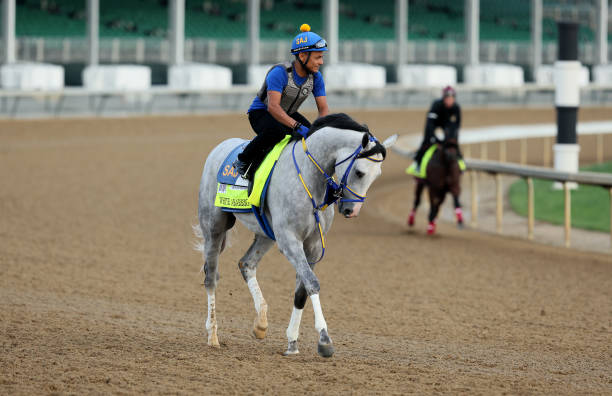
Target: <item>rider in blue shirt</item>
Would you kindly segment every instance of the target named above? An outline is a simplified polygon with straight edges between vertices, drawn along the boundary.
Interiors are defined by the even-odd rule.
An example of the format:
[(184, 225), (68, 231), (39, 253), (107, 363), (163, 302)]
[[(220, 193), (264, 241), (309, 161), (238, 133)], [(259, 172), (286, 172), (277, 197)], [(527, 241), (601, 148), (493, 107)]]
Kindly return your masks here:
[(307, 24), (303, 24), (300, 29), (302, 33), (298, 34), (294, 39), (291, 48), (291, 52), (295, 57), (294, 62), (287, 62), (275, 65), (268, 71), (264, 82), (247, 112), (250, 124), (257, 135), (244, 149), (232, 166), (244, 177), (251, 180), (257, 168), (270, 150), (288, 134), (306, 137), (311, 124), (304, 116), (296, 111), (312, 92), (321, 118), (330, 112), (327, 104), (324, 81), (319, 69), (323, 63), (323, 52), (327, 50), (327, 42), (318, 35), (312, 32)]

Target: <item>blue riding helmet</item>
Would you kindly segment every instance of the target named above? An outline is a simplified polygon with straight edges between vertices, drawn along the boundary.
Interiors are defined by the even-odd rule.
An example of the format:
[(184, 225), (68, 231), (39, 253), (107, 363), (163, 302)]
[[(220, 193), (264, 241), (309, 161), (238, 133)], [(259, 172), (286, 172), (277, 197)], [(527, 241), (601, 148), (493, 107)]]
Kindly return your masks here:
[(326, 51), (328, 50), (326, 41), (316, 33), (310, 31), (310, 26), (306, 24), (303, 24), (300, 29), (302, 33), (298, 34), (293, 40), (291, 48), (291, 54), (296, 55), (303, 52)]

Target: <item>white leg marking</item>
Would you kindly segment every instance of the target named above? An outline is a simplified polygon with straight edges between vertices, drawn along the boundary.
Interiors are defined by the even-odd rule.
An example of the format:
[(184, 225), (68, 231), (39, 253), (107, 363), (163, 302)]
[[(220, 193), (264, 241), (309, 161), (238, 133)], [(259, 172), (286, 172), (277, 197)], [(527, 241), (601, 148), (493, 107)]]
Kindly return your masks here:
[(206, 324), (206, 328), (209, 335), (212, 329), (214, 325), (215, 327), (216, 325), (215, 302), (215, 293), (213, 292), (208, 292), (208, 312)]
[(267, 306), (265, 299), (264, 299), (256, 278), (254, 276), (248, 279), (247, 285), (252, 295), (254, 301), (254, 305), (257, 312), (259, 314), (263, 306)]
[(208, 314), (206, 323), (206, 327), (208, 335), (208, 345), (215, 347), (219, 347), (219, 344), (217, 334), (217, 325), (215, 307), (215, 291), (207, 292), (208, 296)]
[(315, 329), (320, 333), (323, 329), (327, 330), (327, 326), (323, 315), (319, 298), (319, 294), (314, 294), (310, 296), (313, 307), (315, 318)]
[(290, 322), (286, 331), (286, 334), (289, 342), (297, 341), (299, 335), (299, 331), (303, 309), (298, 309), (294, 307), (292, 313), (291, 317)]

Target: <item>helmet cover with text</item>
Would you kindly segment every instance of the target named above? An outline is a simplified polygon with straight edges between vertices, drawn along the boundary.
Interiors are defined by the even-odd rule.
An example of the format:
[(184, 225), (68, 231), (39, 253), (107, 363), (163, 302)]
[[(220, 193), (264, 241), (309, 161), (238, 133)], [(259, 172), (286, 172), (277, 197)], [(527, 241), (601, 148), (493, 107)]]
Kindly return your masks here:
[(293, 40), (291, 47), (291, 54), (296, 55), (300, 53), (305, 52), (326, 51), (328, 50), (326, 41), (316, 33), (310, 31), (310, 26), (307, 24), (302, 24), (300, 28), (301, 33), (296, 36)]

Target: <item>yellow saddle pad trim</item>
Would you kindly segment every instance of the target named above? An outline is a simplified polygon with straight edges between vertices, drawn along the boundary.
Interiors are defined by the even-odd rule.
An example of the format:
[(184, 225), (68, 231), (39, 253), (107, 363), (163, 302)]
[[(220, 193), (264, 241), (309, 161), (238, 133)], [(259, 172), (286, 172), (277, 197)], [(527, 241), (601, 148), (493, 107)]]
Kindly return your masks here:
[(226, 184), (218, 183), (217, 189), (217, 193), (215, 197), (215, 206), (233, 209), (251, 209), (251, 205), (259, 207), (261, 203), (261, 196), (266, 182), (271, 171), (285, 146), (289, 143), (291, 136), (287, 135), (284, 139), (275, 146), (267, 155), (255, 174), (253, 182), (253, 188), (249, 196), (247, 187), (230, 185)]
[(253, 188), (248, 198), (249, 203), (254, 206), (259, 207), (261, 203), (261, 196), (266, 182), (271, 171), (286, 145), (288, 144), (291, 139), (291, 135), (287, 135), (284, 139), (277, 143), (273, 149), (269, 152), (264, 160), (257, 170), (254, 176)]
[(423, 157), (421, 161), (420, 172), (416, 172), (416, 162), (414, 162), (406, 169), (406, 173), (420, 178), (426, 178), (426, 171), (428, 163), (439, 144), (434, 144), (428, 148)]
[[(421, 166), (418, 173), (416, 170), (416, 162), (414, 162), (407, 168), (405, 172), (410, 175), (412, 175), (421, 178), (426, 178), (426, 171), (428, 163), (433, 155), (439, 144), (435, 144), (428, 148), (423, 157), (421, 162)], [(465, 161), (463, 159), (459, 159), (458, 164), (461, 171), (465, 171), (466, 167)]]

